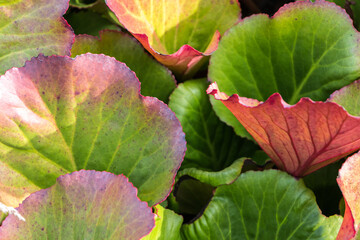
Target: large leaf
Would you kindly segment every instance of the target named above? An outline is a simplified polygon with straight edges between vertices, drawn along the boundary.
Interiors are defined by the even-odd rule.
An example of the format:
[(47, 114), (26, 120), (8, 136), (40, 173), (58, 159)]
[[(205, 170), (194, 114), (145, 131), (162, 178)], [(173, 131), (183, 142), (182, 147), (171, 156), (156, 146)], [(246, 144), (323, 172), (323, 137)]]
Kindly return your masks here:
[[(275, 92), (279, 92), (288, 103), (294, 104), (302, 97), (309, 97), (315, 100), (325, 100), (333, 91), (346, 85), (360, 76), (360, 61), (359, 34), (354, 28), (351, 21), (344, 10), (332, 3), (324, 1), (317, 1), (313, 3), (309, 1), (303, 1), (285, 5), (271, 18), (265, 15), (256, 15), (245, 19), (230, 30), (222, 39), (217, 50), (212, 57), (209, 69), (209, 79), (213, 82), (217, 82), (220, 89), (228, 95), (237, 94), (243, 97), (254, 98), (262, 102)], [(219, 103), (214, 102), (217, 115), (229, 125), (233, 126), (239, 135), (244, 136), (244, 131), (231, 114)]]
[(74, 35), (70, 27), (62, 17), (68, 7), (68, 0), (10, 0), (8, 1), (0, 1), (0, 75), (12, 67), (20, 67), (24, 65), (25, 61), (41, 53), (48, 55), (69, 55), (71, 46), (73, 41)]
[(322, 216), (320, 211), (316, 204), (314, 195), (310, 190), (305, 187), (301, 180), (297, 181), (292, 177), (283, 172), (275, 170), (269, 170), (262, 172), (256, 172), (250, 171), (243, 174), (232, 184), (218, 187), (211, 201), (205, 210), (202, 216), (193, 223), (184, 225), (182, 230), (187, 239), (260, 239), (264, 240), (283, 239), (332, 239), (328, 236), (335, 236), (340, 226), (339, 218), (329, 220)]
[(109, 7), (116, 15), (123, 26), (136, 37), (151, 54), (159, 61), (178, 74), (182, 74), (189, 75), (198, 68), (205, 56), (209, 55), (216, 50), (220, 35), (222, 34), (237, 21), (240, 15), (240, 8), (237, 1), (229, 0), (217, 0), (213, 1), (201, 0), (188, 1), (188, 0), (169, 1), (127, 0), (107, 0), (106, 2)]
[(177, 170), (180, 166), (185, 150), (185, 140), (180, 124), (175, 115), (165, 104), (155, 98), (140, 96), (140, 84), (135, 75), (126, 65), (104, 55), (84, 54), (73, 59), (66, 57), (48, 57), (40, 56), (27, 63), (25, 67), (8, 71), (0, 80), (0, 201), (8, 205), (14, 205), (26, 195), (37, 189), (52, 186), (59, 175), (81, 169), (105, 170), (117, 174), (124, 173), (139, 190), (139, 198), (152, 204), (162, 201), (169, 193)]
[(26, 222), (18, 220), (15, 216), (11, 216), (7, 217), (0, 228), (0, 240), (6, 240), (20, 239), (29, 240), (54, 239), (119, 239), (136, 240), (147, 234), (154, 226), (154, 215), (146, 202), (141, 202), (138, 198), (136, 188), (122, 175), (117, 176), (107, 172), (83, 171), (76, 172), (59, 177), (55, 185), (47, 189), (44, 189), (30, 195), (21, 205), (18, 209), (21, 214), (26, 218)]
[(230, 97), (219, 91), (215, 82), (207, 89), (208, 93), (213, 95), (227, 107), (254, 138), (280, 169), (284, 170), (295, 176), (303, 176), (312, 172), (343, 157), (360, 148), (360, 118), (354, 117), (350, 115), (340, 106), (331, 102), (314, 102), (307, 98), (302, 98), (296, 105), (292, 106), (286, 104), (278, 93), (272, 95), (263, 103), (253, 99), (240, 97), (236, 94)]
[(101, 39), (86, 35), (80, 35), (75, 38), (75, 41), (71, 51), (73, 57), (87, 52), (96, 53), (102, 53), (114, 57), (118, 60), (125, 63), (130, 69), (134, 71), (141, 82), (141, 94), (148, 96), (153, 96), (167, 103), (170, 94), (176, 86), (175, 80), (170, 71), (161, 65), (148, 55), (137, 41), (125, 33), (113, 31), (101, 31), (99, 34)]
[(169, 107), (174, 111), (182, 126), (186, 136), (187, 144), (187, 150), (184, 161), (181, 168), (195, 168), (213, 171), (219, 171), (229, 166), (237, 159), (245, 156), (249, 157), (258, 148), (255, 144), (239, 137), (235, 134), (232, 128), (221, 122), (212, 109), (206, 90), (208, 83), (204, 78), (197, 80), (191, 80), (179, 85), (170, 98)]
[(359, 203), (360, 193), (360, 179), (359, 175), (360, 169), (360, 151), (347, 159), (339, 171), (337, 181), (342, 192), (346, 203), (346, 208), (344, 217), (344, 221), (342, 225), (339, 233), (338, 239), (351, 239), (359, 232), (360, 226), (360, 207)]

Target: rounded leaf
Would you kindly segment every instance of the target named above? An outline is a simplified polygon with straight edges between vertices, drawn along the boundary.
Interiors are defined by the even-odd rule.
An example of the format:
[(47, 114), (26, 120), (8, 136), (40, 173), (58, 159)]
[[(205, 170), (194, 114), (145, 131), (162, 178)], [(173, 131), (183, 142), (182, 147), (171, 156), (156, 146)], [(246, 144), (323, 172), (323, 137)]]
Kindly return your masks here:
[(137, 240), (151, 231), (154, 226), (154, 215), (146, 202), (141, 202), (137, 196), (137, 190), (128, 180), (125, 176), (121, 175), (117, 176), (107, 172), (87, 171), (83, 170), (65, 175), (58, 178), (55, 185), (47, 189), (44, 189), (30, 195), (20, 206), (17, 210), (26, 218), (26, 222), (21, 221), (12, 215), (7, 217), (0, 228), (0, 239), (5, 240), (22, 239), (26, 240), (57, 239), (62, 238), (70, 240), (74, 239), (120, 239)]
[(83, 169), (89, 169), (126, 175), (139, 190), (139, 198), (152, 205), (165, 199), (172, 187), (175, 175), (182, 161), (186, 146), (181, 126), (174, 113), (162, 102), (155, 98), (140, 96), (140, 84), (134, 73), (124, 64), (104, 55), (84, 54), (72, 59), (68, 57), (46, 57), (42, 56), (33, 59), (22, 68), (9, 70), (6, 74), (0, 77), (0, 180), (0, 201), (7, 205), (11, 205), (3, 199), (7, 197), (10, 202), (14, 196), (20, 198), (40, 188), (46, 188), (54, 184), (57, 177), (65, 173)]

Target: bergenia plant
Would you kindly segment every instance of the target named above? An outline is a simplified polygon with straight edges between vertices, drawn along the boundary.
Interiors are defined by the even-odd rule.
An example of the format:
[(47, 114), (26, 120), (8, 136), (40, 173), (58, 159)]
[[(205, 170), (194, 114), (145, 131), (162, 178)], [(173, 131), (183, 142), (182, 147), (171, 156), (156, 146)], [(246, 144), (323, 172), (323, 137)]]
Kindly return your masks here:
[(360, 1), (215, 0), (148, 1), (110, 0), (0, 0), (0, 212), (0, 240), (27, 239), (141, 239), (145, 240), (252, 239), (360, 239), (360, 34), (358, 30), (360, 19)]

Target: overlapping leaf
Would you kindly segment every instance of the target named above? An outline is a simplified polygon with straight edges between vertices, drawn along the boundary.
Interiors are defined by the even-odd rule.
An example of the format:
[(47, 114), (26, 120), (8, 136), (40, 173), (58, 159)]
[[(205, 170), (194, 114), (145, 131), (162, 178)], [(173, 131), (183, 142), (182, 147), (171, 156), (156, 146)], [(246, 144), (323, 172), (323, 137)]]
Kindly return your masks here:
[(62, 17), (68, 7), (68, 0), (13, 0), (11, 1), (0, 1), (0, 75), (12, 67), (20, 67), (24, 65), (25, 61), (41, 53), (48, 55), (69, 55), (71, 46), (73, 41), (74, 35), (70, 27)]
[(129, 68), (135, 72), (141, 83), (141, 92), (143, 95), (156, 97), (166, 103), (170, 94), (176, 86), (175, 80), (169, 70), (164, 67), (151, 58), (137, 42), (137, 41), (126, 34), (114, 31), (102, 31), (99, 33), (100, 39), (91, 36), (83, 35), (77, 36), (71, 51), (73, 58), (77, 55), (89, 52), (94, 53), (102, 53), (114, 57), (118, 60), (125, 63)]
[(236, 94), (229, 98), (225, 93), (219, 92), (215, 82), (208, 88), (208, 93), (213, 95), (227, 107), (254, 138), (280, 169), (282, 169), (295, 176), (303, 176), (310, 173), (355, 151), (360, 148), (360, 118), (354, 117), (350, 115), (340, 106), (334, 103), (328, 102), (314, 102), (307, 98), (302, 98), (296, 105), (292, 106), (286, 104), (278, 93), (272, 95), (263, 103), (253, 99), (240, 97)]
[[(360, 61), (359, 34), (353, 26), (351, 20), (344, 10), (332, 3), (324, 1), (317, 1), (313, 3), (309, 1), (302, 1), (285, 5), (271, 18), (265, 15), (255, 15), (245, 19), (230, 30), (222, 39), (217, 50), (212, 57), (209, 69), (209, 80), (218, 82), (219, 88), (228, 95), (237, 94), (243, 97), (254, 98), (262, 102), (275, 92), (279, 92), (288, 103), (294, 104), (302, 97), (309, 97), (314, 100), (325, 100), (334, 91), (350, 83), (360, 76)], [(244, 136), (244, 129), (236, 121), (229, 111), (214, 101), (215, 109), (218, 116), (229, 125), (233, 126), (239, 135)]]
[(316, 204), (315, 198), (312, 192), (304, 186), (302, 182), (297, 180), (283, 172), (275, 170), (270, 170), (262, 172), (256, 172), (250, 171), (240, 175), (240, 176), (233, 184), (221, 186), (216, 189), (214, 195), (202, 216), (193, 223), (183, 225), (182, 232), (187, 239), (217, 239), (221, 240), (230, 239), (260, 239), (264, 240), (283, 239), (333, 239), (340, 227), (341, 221), (341, 217), (324, 218)]
[(237, 1), (229, 0), (217, 0), (213, 1), (201, 0), (190, 1), (186, 0), (168, 1), (157, 1), (139, 0), (135, 1), (125, 0), (107, 0), (106, 2), (109, 7), (116, 15), (123, 26), (136, 37), (151, 54), (159, 61), (178, 74), (190, 75), (194, 71), (200, 66), (204, 57), (216, 50), (220, 34), (222, 34), (237, 21), (240, 15), (240, 8)]
[(200, 79), (196, 80), (191, 80), (179, 85), (170, 98), (169, 107), (174, 111), (182, 126), (186, 136), (187, 144), (187, 150), (184, 161), (182, 164), (182, 169), (189, 168), (196, 168), (211, 171), (219, 171), (231, 165), (237, 159), (245, 156), (249, 157), (257, 148), (253, 143), (237, 136), (234, 132), (232, 128), (227, 126), (219, 120), (212, 108), (206, 90), (208, 84), (205, 79)]
[(7, 217), (0, 228), (0, 240), (6, 240), (20, 239), (28, 240), (51, 239), (109, 239), (132, 239), (136, 240), (147, 234), (154, 226), (154, 215), (146, 202), (141, 202), (137, 197), (137, 191), (124, 175), (117, 176), (107, 172), (83, 171), (76, 172), (59, 177), (55, 185), (47, 189), (44, 189), (30, 195), (21, 205), (18, 209), (21, 214), (26, 218), (26, 222), (18, 220), (14, 215)]
[(163, 103), (155, 98), (140, 96), (140, 84), (135, 75), (126, 65), (104, 55), (85, 54), (72, 59), (68, 57), (48, 57), (40, 56), (27, 63), (25, 67), (8, 71), (0, 80), (0, 201), (8, 205), (16, 205), (23, 197), (37, 189), (52, 186), (59, 175), (81, 169), (105, 170), (117, 174), (124, 173), (139, 190), (139, 197), (151, 205), (164, 199), (170, 191), (177, 170), (180, 166), (185, 150), (185, 140), (180, 124), (171, 110)]
[(360, 195), (360, 180), (359, 176), (360, 168), (360, 153), (357, 153), (352, 156), (348, 158), (339, 171), (337, 181), (345, 199), (346, 203), (346, 209), (342, 226), (337, 239), (352, 239), (358, 232), (360, 228), (360, 207), (359, 203)]

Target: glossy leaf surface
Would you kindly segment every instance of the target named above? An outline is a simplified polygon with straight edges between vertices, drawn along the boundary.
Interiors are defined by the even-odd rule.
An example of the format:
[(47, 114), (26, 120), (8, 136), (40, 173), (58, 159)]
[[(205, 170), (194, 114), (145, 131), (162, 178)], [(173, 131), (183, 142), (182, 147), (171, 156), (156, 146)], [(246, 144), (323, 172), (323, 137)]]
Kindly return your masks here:
[(262, 172), (256, 172), (250, 171), (240, 175), (240, 176), (233, 184), (221, 186), (216, 189), (214, 196), (201, 217), (191, 224), (185, 224), (182, 230), (187, 239), (265, 239), (331, 239), (330, 236), (335, 236), (340, 226), (340, 219), (333, 219), (329, 220), (322, 216), (320, 211), (316, 204), (315, 198), (312, 192), (304, 186), (302, 182), (297, 180), (283, 172), (274, 170), (270, 170)]
[(100, 31), (100, 39), (92, 36), (84, 35), (80, 35), (76, 37), (73, 47), (71, 51), (73, 57), (87, 52), (96, 53), (102, 53), (114, 57), (119, 61), (124, 62), (129, 68), (135, 72), (141, 83), (141, 93), (146, 96), (151, 96), (155, 97), (167, 103), (170, 93), (175, 89), (176, 85), (175, 81), (170, 71), (158, 63), (148, 55), (137, 41), (125, 33), (113, 31)]
[(360, 193), (360, 180), (359, 176), (360, 166), (360, 153), (357, 153), (347, 159), (339, 171), (337, 181), (345, 199), (346, 203), (346, 207), (343, 225), (339, 234), (342, 239), (352, 239), (359, 230), (360, 228), (360, 207), (359, 203)]
[(185, 152), (185, 140), (180, 124), (171, 110), (163, 103), (156, 98), (144, 97), (139, 94), (140, 84), (134, 73), (123, 64), (110, 57), (103, 55), (85, 54), (72, 59), (68, 57), (38, 57), (27, 63), (25, 67), (11, 70), (0, 78), (0, 181), (0, 201), (8, 205), (15, 205), (27, 194), (41, 188), (46, 188), (54, 184), (57, 176), (81, 169), (90, 169), (126, 175), (139, 190), (139, 198), (149, 202), (150, 206), (162, 200), (169, 194), (177, 169), (179, 168)]
[(0, 239), (5, 240), (22, 239), (26, 240), (57, 239), (61, 238), (68, 239), (123, 239), (136, 240), (147, 234), (154, 226), (154, 215), (146, 202), (142, 202), (138, 199), (136, 188), (122, 175), (117, 176), (107, 172), (83, 171), (76, 172), (59, 177), (55, 185), (47, 189), (44, 189), (30, 195), (18, 208), (19, 212), (25, 216), (26, 222), (18, 220), (15, 216), (11, 216), (7, 217), (0, 228)]
[(179, 85), (170, 98), (169, 107), (174, 111), (182, 126), (186, 136), (187, 144), (187, 150), (184, 161), (181, 168), (196, 168), (208, 171), (219, 171), (231, 165), (237, 159), (245, 156), (249, 157), (257, 148), (255, 144), (239, 137), (234, 133), (233, 129), (220, 121), (213, 110), (209, 101), (209, 97), (206, 93), (208, 82), (203, 78), (198, 80), (191, 80)]
[(240, 8), (237, 1), (229, 0), (218, 0), (212, 1), (202, 0), (186, 1), (188, 0), (168, 1), (156, 1), (141, 0), (137, 1), (125, 0), (107, 0), (106, 2), (109, 7), (115, 14), (123, 26), (137, 38), (142, 44), (157, 60), (165, 65), (178, 74), (189, 74), (201, 61), (205, 56), (210, 54), (216, 50), (220, 35), (237, 22), (240, 16)]
[(310, 173), (351, 153), (360, 148), (360, 118), (354, 117), (350, 115), (340, 106), (334, 103), (328, 102), (314, 102), (307, 98), (302, 98), (297, 104), (292, 106), (285, 103), (278, 93), (272, 95), (263, 103), (253, 99), (240, 97), (236, 94), (229, 98), (225, 93), (220, 92), (215, 82), (207, 89), (208, 93), (213, 95), (227, 107), (254, 138), (280, 169), (284, 170), (293, 175), (299, 177)]
[[(237, 94), (242, 97), (252, 98), (263, 101), (276, 92), (280, 93), (283, 98), (290, 104), (295, 104), (301, 97), (309, 97), (314, 100), (325, 100), (334, 91), (352, 82), (360, 76), (360, 61), (359, 34), (353, 26), (351, 20), (344, 10), (332, 3), (324, 1), (302, 1), (285, 5), (271, 18), (265, 15), (255, 15), (245, 19), (230, 30), (222, 39), (217, 50), (212, 57), (209, 69), (209, 80), (218, 83), (220, 89), (228, 95)], [(213, 102), (218, 116), (229, 125), (233, 126), (239, 135), (244, 136), (244, 131), (229, 112), (225, 110), (219, 103)]]
[(71, 46), (73, 41), (74, 35), (70, 27), (62, 17), (68, 7), (68, 0), (13, 0), (11, 1), (0, 1), (0, 75), (12, 67), (20, 67), (24, 65), (25, 61), (41, 53), (47, 55), (69, 55)]

